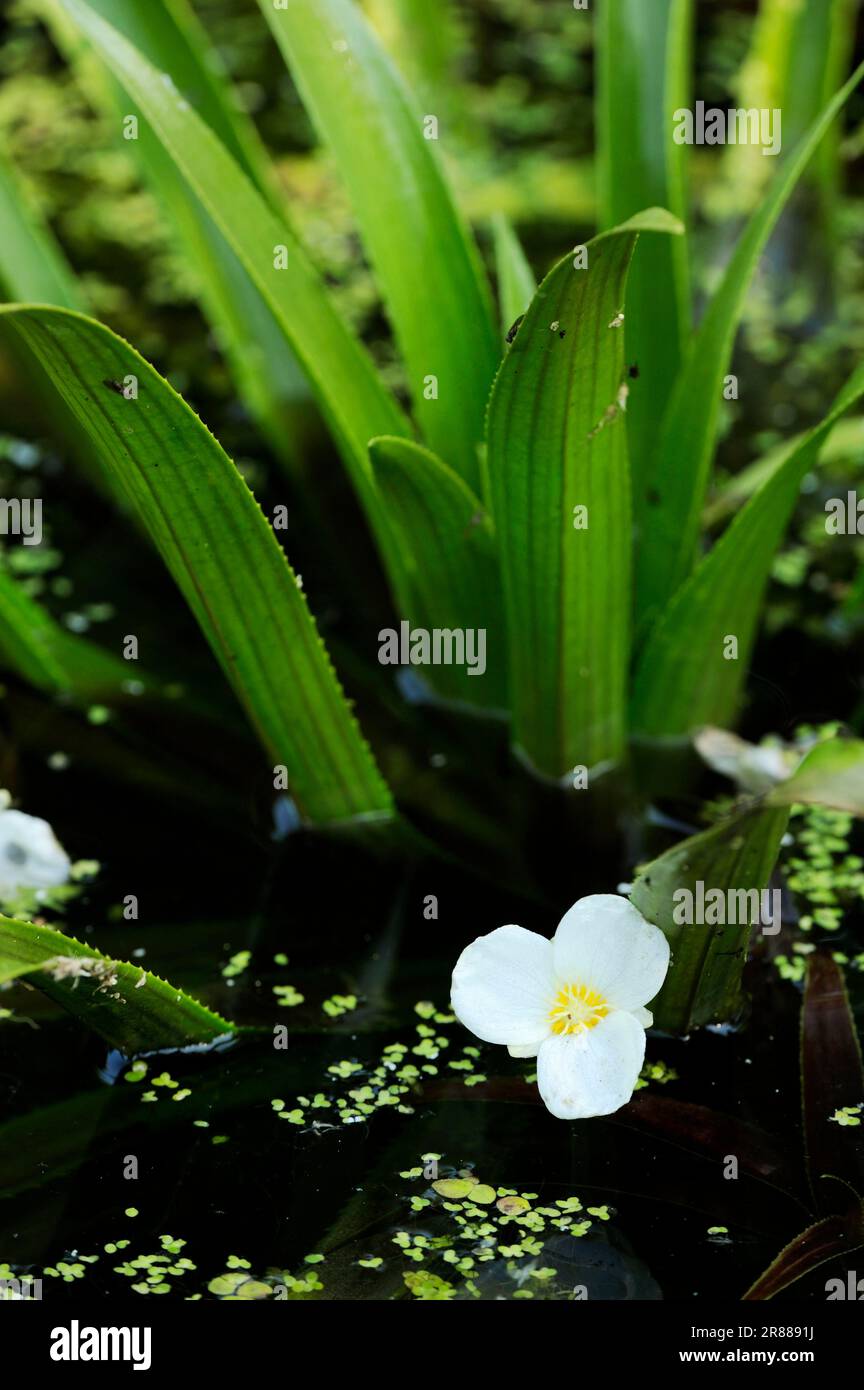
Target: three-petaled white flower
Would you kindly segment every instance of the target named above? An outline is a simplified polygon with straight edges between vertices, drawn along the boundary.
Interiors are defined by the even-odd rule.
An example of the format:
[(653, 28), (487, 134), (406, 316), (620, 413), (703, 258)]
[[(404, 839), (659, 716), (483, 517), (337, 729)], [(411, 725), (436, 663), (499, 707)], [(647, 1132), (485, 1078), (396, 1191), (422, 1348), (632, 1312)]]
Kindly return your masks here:
[(660, 929), (646, 921), (628, 900), (604, 893), (579, 900), (563, 917), (552, 940), (515, 925), (503, 926), (476, 940), (463, 951), (453, 972), (451, 999), (456, 1018), (485, 1042), (505, 1044), (513, 1057), (537, 1057), (537, 1078), (541, 1097), (552, 1114), (566, 1120), (612, 1113), (630, 1100), (644, 1060), (645, 1032), (653, 1017), (644, 1006), (658, 993), (669, 967), (669, 944)]

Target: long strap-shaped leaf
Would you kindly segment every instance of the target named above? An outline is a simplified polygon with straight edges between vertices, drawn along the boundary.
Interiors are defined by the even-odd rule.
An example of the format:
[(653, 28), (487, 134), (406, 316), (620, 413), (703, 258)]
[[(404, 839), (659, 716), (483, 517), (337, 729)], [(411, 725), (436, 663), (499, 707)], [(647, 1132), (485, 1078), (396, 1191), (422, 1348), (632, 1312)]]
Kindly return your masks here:
[(337, 314), (320, 278), (297, 240), (268, 206), (203, 120), (146, 59), (82, 0), (63, 0), (65, 6), (137, 103), (192, 190), (217, 225), (285, 334), (303, 367), (341, 449), (353, 481), (385, 548), (385, 528), (378, 513), (367, 452), (368, 439), (382, 434), (411, 435), (410, 424), (382, 384), (370, 359)]
[[(427, 450), (408, 441), (392, 438), (372, 441), (369, 456), (406, 563), (411, 607), (400, 616), (414, 628), (448, 633), (441, 651), (452, 659), (419, 671), (442, 695), (502, 711), (506, 706), (506, 639), (498, 568), (491, 525), (482, 504), (460, 477)], [(452, 663), (460, 650), (472, 660)], [(471, 641), (470, 654), (464, 644)]]
[(483, 413), (500, 352), (493, 325), (491, 303), (477, 253), (460, 218), (434, 152), (434, 128), (416, 111), (401, 78), (353, 0), (260, 0), (260, 5), (287, 60), (312, 119), (334, 155), (353, 202), (363, 239), (377, 274), (408, 369), (410, 391), (427, 443), (476, 490), (479, 484), (476, 450), (482, 438)]
[(74, 274), (52, 233), (29, 203), (26, 192), (12, 167), (0, 155), (0, 297), (15, 300), (28, 299), (55, 304), (72, 309), (83, 309), (83, 296), (79, 293)]
[(666, 413), (647, 486), (647, 503), (639, 536), (636, 598), (641, 627), (656, 618), (693, 567), (713, 451), (724, 378), (728, 371), (734, 340), (752, 275), (781, 212), (827, 130), (864, 75), (864, 63), (832, 100), (778, 173), (767, 196), (748, 223), (702, 321)]
[[(0, 330), (26, 349), (43, 370), (48, 383), (88, 437), (100, 464), (125, 492), (179, 586), (266, 749), (287, 768), (292, 791), (303, 813), (314, 822), (331, 822), (362, 815), (391, 813), (392, 801), (339, 686), (304, 599), (270, 527), (237, 470), (193, 412), (147, 362), (107, 328), (78, 314), (38, 307), (14, 306), (0, 311)], [(111, 383), (131, 376), (138, 380), (138, 399), (126, 399)]]
[[(659, 204), (686, 220), (685, 189), (688, 149), (672, 140), (673, 112), (689, 104), (693, 0), (606, 0), (597, 10), (598, 42), (597, 102), (598, 150), (602, 227), (614, 227), (643, 208)], [(660, 237), (642, 246), (628, 282), (628, 320), (625, 332), (629, 359), (638, 363), (641, 378), (630, 399), (628, 426), (634, 505), (638, 514), (643, 502), (645, 474), (665, 410), (689, 342), (691, 315), (687, 241)]]
[(627, 388), (622, 327), (627, 271), (639, 231), (681, 231), (680, 222), (656, 208), (588, 244), (586, 269), (570, 255), (556, 265), (539, 288), (496, 379), (488, 415), (488, 474), (507, 619), (514, 743), (543, 774), (559, 777), (576, 765), (588, 766), (619, 757), (624, 747), (630, 610), (630, 500), (624, 408)]
[[(303, 455), (304, 431), (309, 428), (311, 403), (308, 386), (283, 333), (242, 264), (204, 206), (190, 192), (189, 187), (110, 65), (102, 60), (59, 0), (39, 0), (40, 10), (48, 22), (55, 40), (71, 61), (91, 101), (111, 119), (119, 146), (134, 160), (166, 215), (176, 243), (197, 283), (204, 311), (212, 324), (242, 396), (279, 457), (291, 464)], [(252, 124), (243, 116), (210, 64), (206, 38), (181, 0), (87, 0), (92, 11), (111, 23), (189, 102), (269, 202), (274, 181)], [(140, 121), (135, 139), (122, 139), (123, 123), (130, 114)], [(48, 296), (18, 294), (17, 299), (48, 303)]]
[(631, 720), (634, 731), (648, 736), (677, 736), (707, 723), (725, 725), (732, 721), (746, 673), (759, 619), (762, 596), (776, 549), (786, 529), (805, 473), (813, 466), (821, 447), (842, 414), (864, 394), (864, 364), (857, 369), (839, 395), (829, 415), (797, 443), (748, 502), (677, 594), (652, 632), (641, 654), (634, 686)]
[(87, 945), (47, 927), (0, 916), (0, 983), (26, 976), (58, 1002), (126, 1054), (230, 1039), (232, 1025), (190, 996), (139, 966), (113, 959)]

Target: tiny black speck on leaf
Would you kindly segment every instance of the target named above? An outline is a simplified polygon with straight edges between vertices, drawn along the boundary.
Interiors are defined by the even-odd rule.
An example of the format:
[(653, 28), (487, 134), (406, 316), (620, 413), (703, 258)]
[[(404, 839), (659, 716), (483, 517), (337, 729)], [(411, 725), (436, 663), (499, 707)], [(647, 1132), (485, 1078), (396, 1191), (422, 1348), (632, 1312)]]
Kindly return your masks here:
[(124, 388), (121, 382), (110, 379), (105, 379), (102, 384), (112, 391), (120, 395), (124, 395)]

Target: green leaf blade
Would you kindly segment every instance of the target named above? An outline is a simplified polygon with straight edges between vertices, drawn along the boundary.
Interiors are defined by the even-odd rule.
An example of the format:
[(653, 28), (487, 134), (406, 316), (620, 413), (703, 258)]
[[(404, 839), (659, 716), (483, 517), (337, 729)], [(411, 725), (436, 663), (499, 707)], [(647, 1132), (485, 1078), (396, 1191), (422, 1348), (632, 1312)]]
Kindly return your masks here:
[(503, 214), (498, 214), (493, 221), (493, 230), (496, 270), (499, 292), (501, 325), (505, 334), (510, 331), (518, 319), (526, 313), (536, 292), (536, 280), (512, 224)]
[(724, 381), (751, 278), (780, 215), (826, 132), (864, 75), (863, 63), (829, 103), (778, 173), (766, 197), (748, 222), (700, 325), (666, 412), (646, 486), (647, 507), (644, 511), (638, 550), (637, 595), (640, 630), (657, 617), (693, 567), (715, 441)]
[[(857, 368), (823, 421), (793, 444), (676, 594), (651, 632), (641, 653), (634, 683), (631, 714), (634, 731), (647, 737), (680, 737), (704, 724), (730, 725), (734, 720), (760, 616), (761, 604), (773, 557), (789, 522), (803, 480), (841, 416), (864, 394), (864, 367)], [(737, 642), (735, 658), (726, 656), (729, 637)]]
[(9, 300), (27, 300), (52, 304), (71, 309), (83, 309), (83, 297), (78, 288), (74, 274), (51, 231), (31, 205), (21, 181), (13, 167), (0, 155), (0, 295)]
[(410, 609), (401, 615), (416, 629), (483, 633), (483, 671), (475, 660), (476, 675), (471, 675), (467, 665), (440, 665), (423, 672), (437, 690), (451, 698), (502, 711), (507, 703), (505, 633), (497, 562), (491, 526), (482, 505), (459, 476), (428, 451), (408, 441), (392, 438), (371, 441), (370, 450), (372, 465), (406, 565), (404, 591), (410, 595)]
[[(236, 469), (197, 417), (155, 370), (121, 339), (94, 321), (64, 311), (13, 306), (0, 311), (0, 330), (24, 347), (89, 438), (99, 463), (129, 500), (174, 577), (265, 748), (288, 769), (291, 789), (303, 814), (317, 822), (341, 821), (357, 816), (390, 815), (393, 803), (342, 693), (303, 596), (270, 527)], [(127, 400), (110, 388), (111, 380), (137, 377), (139, 398)]]
[[(660, 205), (686, 220), (685, 189), (689, 151), (672, 140), (674, 111), (690, 104), (689, 62), (693, 19), (693, 0), (609, 0), (597, 9), (598, 72), (597, 79), (598, 161), (602, 228), (614, 227), (645, 207)], [(665, 410), (688, 346), (692, 315), (687, 246), (685, 240), (660, 238), (644, 244), (632, 267), (628, 289), (627, 358), (639, 365), (640, 377), (628, 410), (628, 431), (636, 511), (642, 508), (646, 473)]]
[(340, 447), (361, 500), (372, 512), (371, 520), (375, 523), (373, 490), (369, 487), (368, 440), (378, 434), (410, 435), (412, 429), (396, 403), (383, 386), (370, 359), (339, 318), (319, 276), (301, 246), (194, 109), (124, 37), (81, 0), (62, 0), (63, 5), (138, 105), (187, 184), (220, 231), (295, 352)]
[(663, 930), (672, 947), (672, 963), (661, 991), (651, 1005), (656, 1027), (682, 1036), (695, 1027), (734, 1019), (741, 1008), (741, 977), (751, 931), (750, 921), (720, 925), (676, 923), (676, 893), (684, 890), (696, 896), (700, 882), (706, 890), (762, 892), (770, 878), (788, 822), (788, 810), (755, 807), (729, 817), (704, 832), (688, 838), (641, 869), (630, 899), (645, 917)]
[(507, 619), (513, 733), (516, 746), (543, 775), (560, 778), (576, 765), (593, 766), (622, 756), (626, 733), (626, 691), (629, 654), (631, 542), (629, 481), (625, 413), (627, 387), (622, 323), (627, 272), (639, 230), (680, 231), (680, 225), (663, 210), (651, 210), (589, 244), (587, 269), (566, 256), (543, 281), (499, 371), (490, 401), (487, 434), (488, 477)]
[[(491, 302), (476, 249), (459, 215), (433, 149), (436, 141), (424, 138), (423, 113), (415, 111), (404, 84), (356, 5), (347, 0), (291, 0), (278, 10), (267, 0), (260, 0), (261, 8), (290, 67), (314, 124), (333, 154), (352, 201), (366, 248), (376, 272), (408, 370), (410, 392), (425, 439), (436, 453), (476, 490), (479, 484), (476, 450), (482, 438), (484, 407), (500, 355), (492, 317)], [(433, 376), (437, 382), (437, 397), (430, 398), (426, 384)]]
[[(0, 916), (0, 983), (28, 976), (46, 993), (126, 1055), (230, 1039), (232, 1025), (198, 1001), (137, 965), (114, 960), (95, 949), (48, 927)], [(76, 962), (87, 973), (75, 973)]]

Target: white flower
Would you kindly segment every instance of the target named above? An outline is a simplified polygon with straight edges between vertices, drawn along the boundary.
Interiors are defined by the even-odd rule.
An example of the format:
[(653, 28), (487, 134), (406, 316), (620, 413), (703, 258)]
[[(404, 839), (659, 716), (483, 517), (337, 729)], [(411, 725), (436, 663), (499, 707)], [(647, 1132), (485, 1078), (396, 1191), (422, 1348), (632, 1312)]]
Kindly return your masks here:
[(16, 810), (0, 809), (0, 901), (12, 898), (23, 889), (37, 889), (58, 886), (69, 880), (70, 860), (56, 838), (50, 825), (44, 820)]
[(579, 900), (563, 917), (552, 940), (515, 925), (503, 926), (474, 941), (462, 953), (453, 972), (451, 998), (456, 1017), (485, 1042), (505, 1044), (513, 1057), (537, 1057), (537, 1078), (541, 1097), (552, 1114), (566, 1120), (613, 1113), (630, 1100), (644, 1060), (646, 1028), (653, 1020), (645, 1005), (658, 993), (668, 969), (670, 950), (665, 935), (624, 898), (603, 893)]

